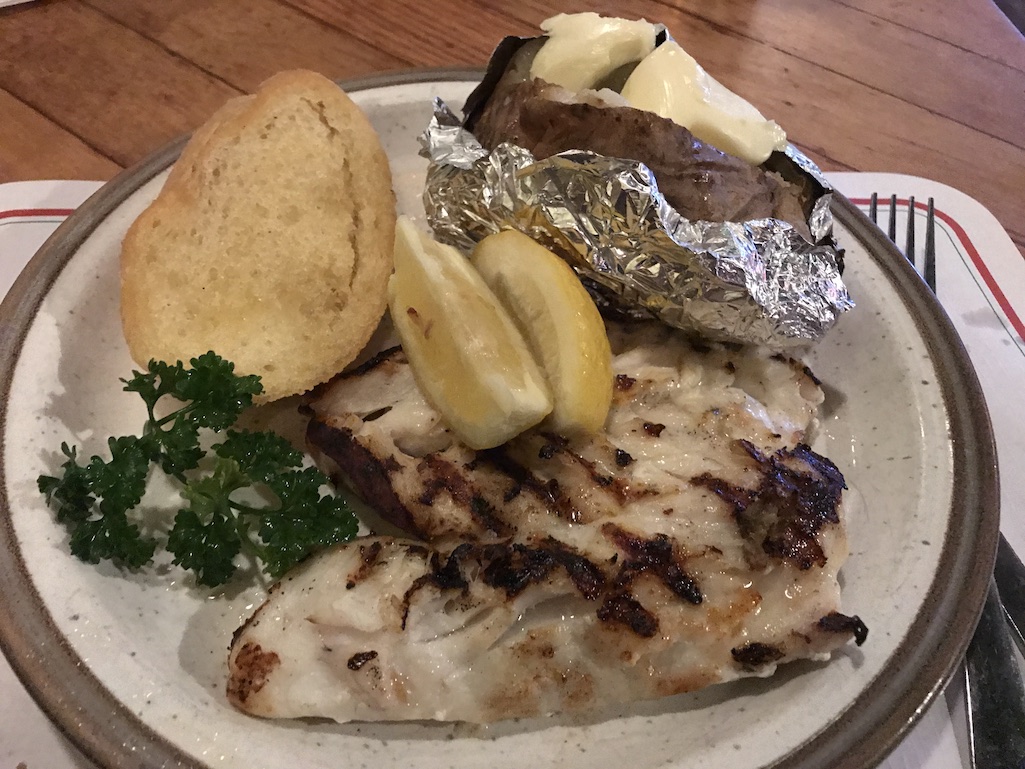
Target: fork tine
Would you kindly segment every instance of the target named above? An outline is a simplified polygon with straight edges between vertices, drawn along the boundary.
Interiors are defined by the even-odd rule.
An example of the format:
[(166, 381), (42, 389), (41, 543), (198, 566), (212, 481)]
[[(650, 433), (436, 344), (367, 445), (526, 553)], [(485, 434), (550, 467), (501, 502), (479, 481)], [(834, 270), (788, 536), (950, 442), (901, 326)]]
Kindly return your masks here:
[(916, 264), (915, 243), (915, 201), (914, 196), (909, 196), (907, 211), (906, 241), (905, 252), (905, 256), (913, 265)]
[(888, 236), (891, 242), (896, 243), (896, 216), (897, 198), (896, 194), (890, 195), (890, 204), (888, 226)]
[(936, 263), (935, 224), (934, 199), (930, 196), (927, 205), (926, 227), (924, 253), (924, 277), (927, 284), (934, 293), (936, 292)]
[(877, 220), (878, 206), (878, 193), (873, 192), (870, 199), (869, 216), (871, 220), (874, 224), (878, 224)]
[(913, 266), (915, 264), (914, 247), (914, 197), (912, 194), (907, 200), (907, 233), (905, 236), (904, 254)]

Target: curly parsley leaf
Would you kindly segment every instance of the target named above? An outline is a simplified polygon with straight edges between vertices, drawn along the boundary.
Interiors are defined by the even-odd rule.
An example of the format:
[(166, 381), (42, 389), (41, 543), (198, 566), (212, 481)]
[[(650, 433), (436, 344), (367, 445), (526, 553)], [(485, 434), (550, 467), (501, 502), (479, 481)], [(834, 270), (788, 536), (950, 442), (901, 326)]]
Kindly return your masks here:
[(353, 538), (357, 532), (357, 522), (342, 498), (319, 495), (319, 489), (328, 479), (313, 467), (282, 474), (268, 482), (270, 489), (278, 496), (280, 503), (276, 510), (266, 512), (262, 517), (258, 535), (266, 546), (262, 556), (268, 572), (275, 577), (279, 577), (316, 550)]
[[(61, 445), (66, 458), (59, 476), (39, 476), (38, 485), (59, 521), (69, 529), (72, 553), (93, 563), (106, 559), (134, 569), (151, 561), (160, 542), (144, 534), (131, 516), (142, 500), (152, 464), (179, 481), (186, 506), (177, 512), (165, 545), (177, 564), (196, 573), (199, 584), (214, 586), (224, 583), (235, 573), (240, 552), (262, 560), (265, 572), (276, 578), (320, 547), (353, 538), (358, 522), (342, 498), (319, 494), (327, 479), (314, 468), (303, 469), (303, 456), (283, 438), (273, 433), (228, 430), (262, 390), (258, 376), (236, 376), (233, 365), (211, 352), (190, 361), (190, 367), (156, 361), (124, 383), (124, 390), (137, 393), (146, 405), (148, 417), (141, 435), (108, 439), (109, 461), (95, 455), (84, 465), (78, 462), (77, 448)], [(201, 439), (203, 430), (227, 431), (224, 441), (212, 447), (215, 456), (205, 463)], [(160, 417), (157, 405), (165, 398), (174, 398), (180, 407)], [(252, 499), (273, 500), (264, 505), (253, 505)]]

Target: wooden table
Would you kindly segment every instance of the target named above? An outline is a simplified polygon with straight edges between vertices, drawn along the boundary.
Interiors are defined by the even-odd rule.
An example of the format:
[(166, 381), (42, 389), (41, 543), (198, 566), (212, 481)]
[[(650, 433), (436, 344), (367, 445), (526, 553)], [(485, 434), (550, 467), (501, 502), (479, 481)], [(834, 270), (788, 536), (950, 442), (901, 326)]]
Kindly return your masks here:
[(587, 10), (660, 20), (712, 74), (783, 124), (792, 140), (827, 170), (893, 171), (928, 177), (961, 189), (990, 208), (1025, 254), (1025, 40), (989, 0), (718, 0), (517, 1), (420, 0), (196, 0), (45, 0), (0, 11), (0, 182), (44, 178), (108, 178), (204, 120), (227, 97), (252, 90), (275, 70), (308, 67), (338, 79), (418, 67), (482, 66), (495, 43), (505, 34), (531, 34), (553, 10)]

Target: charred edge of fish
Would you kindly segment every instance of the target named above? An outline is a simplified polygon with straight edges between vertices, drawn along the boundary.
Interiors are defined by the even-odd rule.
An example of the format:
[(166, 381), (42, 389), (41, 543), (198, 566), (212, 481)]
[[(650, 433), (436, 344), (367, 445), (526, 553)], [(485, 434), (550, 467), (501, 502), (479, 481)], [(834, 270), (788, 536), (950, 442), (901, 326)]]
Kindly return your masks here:
[(374, 355), (366, 361), (351, 369), (342, 373), (339, 378), (344, 379), (359, 377), (371, 371), (386, 362), (403, 354), (402, 346), (395, 346), (385, 349)]
[(278, 592), (280, 582), (273, 584), (268, 593), (268, 599), (256, 609), (256, 610), (246, 621), (233, 632), (232, 639), (229, 645), (229, 651), (234, 648), (245, 631), (257, 627), (260, 623), (261, 615), (269, 604), (271, 596)]
[[(792, 450), (784, 448), (767, 457), (748, 441), (740, 440), (740, 445), (761, 466), (763, 473), (760, 494), (777, 505), (779, 512), (763, 543), (763, 549), (769, 555), (791, 560), (804, 571), (814, 565), (825, 566), (826, 557), (816, 536), (826, 524), (839, 524), (839, 508), (843, 489), (847, 488), (842, 473), (830, 460), (815, 453), (805, 444), (799, 444)], [(786, 461), (795, 459), (806, 466), (811, 472), (794, 469)]]
[(819, 379), (807, 365), (802, 365), (801, 372), (806, 376), (817, 386), (821, 386), (823, 381)]
[(467, 511), (480, 526), (500, 536), (509, 536), (515, 532), (515, 528), (501, 518), (496, 508), (484, 498), (460, 468), (451, 462), (435, 454), (427, 454), (421, 461), (419, 468), (422, 475), (428, 475), (423, 495), (419, 498), (422, 504), (431, 505), (439, 492), (446, 491), (455, 503)]
[(234, 658), (231, 674), (227, 683), (226, 693), (229, 700), (244, 705), (249, 697), (257, 693), (266, 685), (268, 677), (280, 664), (280, 659), (276, 652), (265, 652), (259, 644), (245, 643)]
[(758, 642), (752, 642), (742, 646), (731, 649), (731, 654), (734, 660), (750, 672), (782, 659), (785, 655), (784, 651), (777, 646)]
[(770, 356), (772, 360), (782, 363), (787, 366), (796, 373), (802, 374), (811, 380), (817, 386), (821, 386), (822, 382), (804, 362), (780, 353), (776, 353)]
[(682, 558), (677, 552), (671, 539), (661, 532), (648, 539), (632, 533), (614, 524), (608, 523), (603, 525), (602, 532), (616, 544), (626, 555), (615, 581), (615, 585), (620, 588), (628, 588), (638, 574), (649, 573), (655, 575), (676, 596), (694, 605), (702, 604), (703, 598), (699, 584), (681, 565)]
[(382, 550), (382, 543), (376, 539), (369, 546), (363, 545), (359, 545), (359, 551), (361, 559), (360, 565), (349, 577), (346, 583), (346, 589), (352, 589), (361, 582), (365, 580), (376, 564)]
[[(757, 489), (740, 487), (706, 473), (692, 478), (692, 483), (709, 489), (729, 505), (742, 535), (749, 539), (764, 531), (760, 545), (767, 555), (791, 562), (802, 570), (825, 565), (826, 556), (816, 537), (825, 525), (839, 523), (839, 505), (846, 485), (842, 474), (832, 462), (817, 454), (804, 444), (798, 444), (793, 450), (784, 448), (768, 456), (747, 440), (735, 441), (759, 466), (761, 479)], [(803, 465), (805, 470), (790, 467), (789, 462), (795, 460)]]
[(346, 664), (347, 668), (352, 671), (359, 671), (364, 665), (378, 657), (378, 653), (374, 650), (367, 650), (369, 651), (360, 652), (353, 654), (348, 660)]
[(835, 612), (831, 612), (820, 619), (817, 624), (819, 628), (826, 632), (839, 633), (851, 633), (854, 638), (856, 645), (861, 646), (867, 639), (869, 630), (866, 624), (857, 616), (850, 616)]
[(598, 619), (606, 623), (623, 625), (639, 636), (646, 638), (651, 638), (657, 633), (659, 625), (657, 617), (649, 611), (635, 598), (627, 592), (617, 592), (606, 597), (602, 605), (597, 612)]
[(401, 346), (394, 346), (381, 351), (366, 361), (350, 370), (342, 372), (328, 380), (317, 385), (302, 397), (298, 407), (299, 413), (305, 416), (312, 416), (316, 413), (311, 404), (322, 396), (332, 385), (341, 380), (361, 375), (377, 367), (385, 361), (402, 353)]
[(361, 444), (350, 430), (333, 426), (314, 418), (307, 425), (306, 439), (308, 444), (316, 447), (337, 464), (347, 482), (362, 499), (373, 500), (375, 509), (389, 522), (418, 537), (423, 536), (413, 517), (399, 498), (392, 485), (390, 475), (402, 469), (393, 457), (380, 458)]
[(415, 579), (403, 595), (402, 602), (401, 629), (405, 631), (413, 595), (426, 586), (433, 586), (442, 592), (451, 590), (466, 591), (468, 584), (462, 573), (461, 560), (471, 554), (475, 547), (469, 543), (463, 543), (456, 547), (442, 563), (440, 554), (436, 552), (431, 554), (430, 570), (426, 573)]
[(645, 433), (653, 437), (659, 437), (665, 428), (664, 424), (648, 422), (643, 422), (643, 429)]

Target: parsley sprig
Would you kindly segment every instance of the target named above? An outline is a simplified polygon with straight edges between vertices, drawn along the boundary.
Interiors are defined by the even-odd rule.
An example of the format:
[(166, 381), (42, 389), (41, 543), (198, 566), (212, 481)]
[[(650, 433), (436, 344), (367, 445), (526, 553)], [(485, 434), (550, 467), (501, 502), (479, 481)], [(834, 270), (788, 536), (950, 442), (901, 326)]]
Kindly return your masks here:
[[(153, 464), (179, 482), (186, 506), (178, 511), (163, 546), (174, 556), (173, 562), (195, 573), (198, 583), (213, 587), (227, 582), (238, 569), (236, 558), (242, 552), (262, 562), (265, 573), (276, 579), (317, 549), (354, 537), (358, 521), (341, 497), (319, 494), (327, 479), (317, 469), (303, 466), (303, 456), (276, 433), (229, 429), (263, 389), (257, 376), (236, 376), (233, 364), (210, 352), (190, 361), (190, 367), (151, 360), (146, 370), (123, 382), (125, 391), (137, 393), (145, 402), (148, 416), (141, 435), (108, 438), (109, 460), (96, 456), (80, 464), (77, 447), (61, 446), (65, 459), (58, 477), (40, 475), (37, 485), (59, 520), (70, 531), (70, 550), (78, 557), (93, 564), (105, 560), (133, 569), (151, 562), (160, 544), (160, 531), (144, 531), (137, 508), (142, 501)], [(201, 444), (203, 429), (226, 434), (223, 441), (212, 446), (213, 457), (208, 457)], [(168, 397), (181, 401), (180, 408), (158, 417), (157, 403)]]

